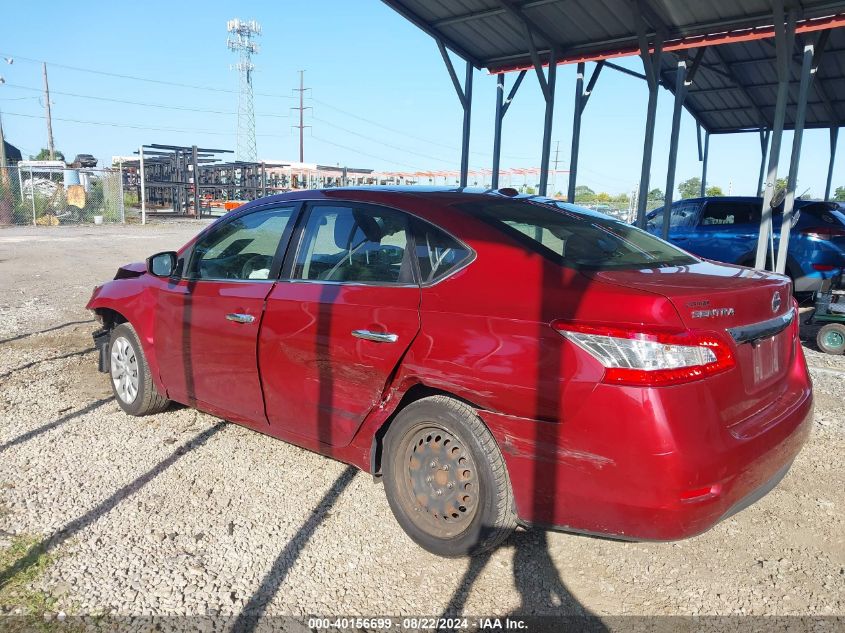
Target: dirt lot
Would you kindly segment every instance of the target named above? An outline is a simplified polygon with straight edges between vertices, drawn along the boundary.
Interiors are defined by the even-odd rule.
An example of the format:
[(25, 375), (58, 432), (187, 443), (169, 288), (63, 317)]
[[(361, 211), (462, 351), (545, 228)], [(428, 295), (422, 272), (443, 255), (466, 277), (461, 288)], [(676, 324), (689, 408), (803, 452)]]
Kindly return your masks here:
[(201, 226), (197, 222), (148, 226), (0, 229), (0, 612), (45, 611), (86, 614), (371, 614), (511, 614), (592, 612), (598, 614), (845, 614), (845, 467), (844, 361), (807, 350), (816, 387), (816, 422), (812, 438), (781, 485), (761, 501), (698, 538), (669, 544), (624, 543), (556, 533), (518, 532), (492, 556), (471, 561), (439, 559), (414, 546), (395, 523), (379, 485), (333, 461), (183, 407), (144, 420), (126, 417), (112, 400), (106, 377), (97, 373), (90, 333), (94, 327), (84, 307), (94, 284), (110, 278), (119, 264), (180, 245)]

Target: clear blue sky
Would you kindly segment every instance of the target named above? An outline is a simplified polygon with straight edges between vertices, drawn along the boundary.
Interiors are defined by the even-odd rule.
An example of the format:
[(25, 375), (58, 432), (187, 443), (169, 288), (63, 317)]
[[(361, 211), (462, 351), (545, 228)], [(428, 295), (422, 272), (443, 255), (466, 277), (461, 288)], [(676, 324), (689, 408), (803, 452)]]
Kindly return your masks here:
[[(298, 139), (289, 116), (299, 69), (304, 69), (310, 93), (305, 161), (389, 170), (457, 169), (462, 117), (459, 103), (433, 40), (377, 0), (306, 2), (151, 2), (131, 4), (93, 1), (49, 11), (23, 2), (7, 3), (3, 11), (5, 25), (0, 53), (16, 57), (12, 66), (0, 60), (0, 73), (7, 83), (0, 86), (0, 102), (7, 139), (32, 155), (47, 144), (40, 93), (15, 87), (41, 88), (41, 67), (23, 58), (47, 60), (52, 94), (55, 145), (70, 158), (77, 153), (92, 153), (106, 164), (112, 155), (130, 154), (142, 143), (194, 144), (235, 149), (237, 93), (238, 75), (228, 67), (237, 57), (226, 49), (226, 20), (235, 17), (258, 20), (263, 26), (254, 84), (255, 96), (259, 159), (297, 159)], [(611, 193), (630, 192), (639, 178), (647, 92), (645, 82), (605, 68), (584, 114), (578, 183)], [(542, 134), (543, 103), (535, 74), (526, 78), (505, 120), (502, 167), (538, 166)], [(712, 137), (708, 182), (739, 194), (754, 194), (760, 158), (757, 134)], [(470, 167), (490, 167), (496, 77), (475, 72)], [(798, 189), (823, 194), (829, 148), (828, 131), (805, 132)], [(559, 67), (553, 139), (560, 143), (560, 169), (568, 167), (575, 74), (574, 66)], [(665, 188), (672, 97), (662, 90), (659, 104), (651, 187)], [(684, 113), (676, 182), (700, 174), (693, 119)], [(212, 91), (135, 81), (63, 68), (60, 64), (219, 89)], [(833, 185), (845, 185), (845, 135), (840, 135), (840, 154)], [(183, 110), (89, 99), (63, 93), (188, 108)], [(784, 137), (781, 175), (785, 175), (792, 138), (788, 132)], [(638, 58), (620, 62), (641, 71)], [(69, 120), (119, 124), (124, 127), (85, 124)], [(556, 189), (565, 189), (565, 177), (559, 178)]]

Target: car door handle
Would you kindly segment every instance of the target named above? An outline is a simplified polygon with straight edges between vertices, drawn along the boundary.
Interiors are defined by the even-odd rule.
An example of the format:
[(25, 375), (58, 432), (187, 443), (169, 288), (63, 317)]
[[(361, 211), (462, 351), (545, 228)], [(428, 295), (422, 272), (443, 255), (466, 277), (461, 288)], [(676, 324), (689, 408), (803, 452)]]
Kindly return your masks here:
[(254, 322), (255, 318), (253, 315), (237, 313), (230, 313), (226, 315), (226, 319), (238, 323), (250, 323)]
[(383, 343), (394, 343), (398, 341), (398, 335), (390, 333), (380, 333), (367, 330), (353, 330), (351, 333), (354, 337), (366, 340)]

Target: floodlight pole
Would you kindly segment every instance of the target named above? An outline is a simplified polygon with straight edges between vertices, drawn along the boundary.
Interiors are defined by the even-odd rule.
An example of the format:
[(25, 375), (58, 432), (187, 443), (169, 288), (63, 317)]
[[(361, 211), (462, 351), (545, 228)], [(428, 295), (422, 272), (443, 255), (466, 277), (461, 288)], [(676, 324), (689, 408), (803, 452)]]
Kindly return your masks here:
[(786, 264), (795, 198), (795, 189), (797, 182), (797, 174), (800, 158), (809, 88), (811, 83), (814, 52), (814, 44), (808, 43), (804, 45), (802, 66), (796, 116), (794, 130), (792, 151), (787, 186), (787, 192), (784, 204), (781, 232), (777, 255), (776, 272), (784, 274), (786, 270)]
[(679, 60), (677, 65), (672, 126), (670, 140), (670, 149), (668, 158), (666, 188), (664, 200), (664, 208), (662, 224), (662, 236), (666, 241), (669, 236), (670, 220), (677, 161), (681, 113), (686, 92), (686, 64), (684, 60)]
[(140, 173), (141, 202), (142, 220), (142, 225), (146, 225), (146, 215), (145, 192), (145, 180), (144, 157), (144, 150), (143, 145), (139, 147), (140, 165), (139, 169)]
[(829, 202), (832, 183), (833, 171), (835, 161), (839, 127), (830, 127), (830, 155), (824, 200)]
[(498, 189), (499, 185), (500, 162), (501, 148), (501, 139), (503, 119), (510, 105), (526, 74), (526, 70), (522, 70), (518, 75), (507, 97), (504, 97), (504, 73), (498, 73), (497, 78), (497, 92), (494, 131), (493, 163), (491, 179), (491, 189)]
[(777, 59), (778, 84), (777, 97), (769, 156), (767, 177), (763, 194), (761, 220), (755, 264), (755, 268), (762, 270), (766, 268), (766, 262), (771, 240), (773, 240), (771, 203), (776, 185), (778, 166), (789, 88), (789, 68), (794, 42), (796, 11), (792, 8), (788, 14), (784, 28), (784, 11), (783, 0), (776, 0), (774, 4), (774, 24)]

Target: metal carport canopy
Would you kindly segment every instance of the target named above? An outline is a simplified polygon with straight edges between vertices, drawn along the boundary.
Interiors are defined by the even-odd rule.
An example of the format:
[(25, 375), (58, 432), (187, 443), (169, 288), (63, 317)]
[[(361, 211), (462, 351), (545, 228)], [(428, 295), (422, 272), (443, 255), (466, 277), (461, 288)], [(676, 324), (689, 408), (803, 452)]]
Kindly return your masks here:
[[(771, 214), (768, 204), (772, 200), (782, 130), (795, 129), (781, 243), (787, 246), (803, 127), (831, 129), (831, 155), (826, 198), (829, 192), (837, 133), (845, 112), (845, 30), (845, 1), (817, 0), (498, 0), (382, 0), (436, 40), (464, 110), (461, 186), (465, 186), (472, 90), (472, 66), (498, 75), (492, 185), (497, 188), (502, 120), (528, 69), (535, 69), (546, 103), (541, 165), (540, 194), (546, 195), (557, 64), (578, 63), (568, 197), (572, 202), (577, 174), (581, 117), (603, 66), (639, 76), (648, 82), (649, 100), (638, 206), (638, 224), (643, 225), (650, 171), (658, 87), (664, 86), (676, 94), (667, 175), (663, 235), (667, 238), (678, 143), (680, 112), (684, 106), (706, 133), (703, 151), (699, 132), (699, 154), (705, 166), (710, 133), (759, 131), (763, 153), (760, 175), (761, 186), (769, 136), (772, 149), (767, 174), (757, 266), (763, 268), (771, 240)], [(607, 60), (634, 55), (641, 56), (645, 74), (634, 73)], [(462, 88), (446, 47), (466, 61), (466, 74)], [(506, 99), (504, 72), (520, 71)], [(598, 62), (585, 88), (585, 64), (588, 60)], [(777, 269), (784, 270), (786, 247), (778, 251)], [(674, 53), (667, 66), (666, 52)]]

